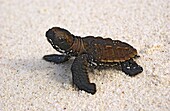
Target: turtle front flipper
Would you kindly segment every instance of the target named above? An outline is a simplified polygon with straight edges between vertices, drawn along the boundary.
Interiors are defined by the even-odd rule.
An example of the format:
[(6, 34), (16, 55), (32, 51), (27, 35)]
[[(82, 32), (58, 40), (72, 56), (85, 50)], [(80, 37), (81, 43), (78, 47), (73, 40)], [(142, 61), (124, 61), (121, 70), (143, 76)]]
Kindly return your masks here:
[(53, 62), (57, 64), (65, 62), (69, 60), (70, 56), (65, 55), (51, 54), (52, 55), (47, 55), (43, 56), (43, 59), (49, 62)]
[(94, 83), (90, 83), (87, 73), (88, 61), (88, 56), (87, 54), (83, 54), (81, 55), (77, 57), (76, 57), (71, 67), (73, 82), (73, 84), (77, 86), (79, 90), (83, 90), (89, 93), (94, 94), (96, 91), (96, 85)]
[(126, 74), (130, 76), (134, 76), (142, 72), (143, 70), (143, 68), (139, 65), (132, 59), (126, 61), (125, 62), (121, 62), (122, 71)]

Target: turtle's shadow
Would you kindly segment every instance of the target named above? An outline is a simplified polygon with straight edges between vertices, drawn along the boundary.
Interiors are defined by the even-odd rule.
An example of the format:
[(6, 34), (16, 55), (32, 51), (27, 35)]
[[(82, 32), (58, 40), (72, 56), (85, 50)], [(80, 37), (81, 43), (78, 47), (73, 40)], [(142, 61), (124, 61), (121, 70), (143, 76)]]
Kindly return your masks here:
[(70, 67), (71, 69), (71, 65), (73, 61), (73, 59), (69, 59), (71, 60), (64, 62), (66, 63), (57, 64), (51, 63), (53, 62), (48, 62), (44, 60), (41, 58), (31, 58), (27, 59), (14, 59), (16, 60), (12, 59), (8, 60), (7, 64), (6, 62), (5, 64), (9, 66), (9, 68), (11, 68), (17, 70), (18, 75), (19, 74), (23, 74), (23, 72), (33, 73), (39, 76), (42, 76), (42, 78), (46, 77), (50, 78), (50, 79), (58, 82), (64, 84), (62, 83), (70, 84), (72, 81), (72, 77)]

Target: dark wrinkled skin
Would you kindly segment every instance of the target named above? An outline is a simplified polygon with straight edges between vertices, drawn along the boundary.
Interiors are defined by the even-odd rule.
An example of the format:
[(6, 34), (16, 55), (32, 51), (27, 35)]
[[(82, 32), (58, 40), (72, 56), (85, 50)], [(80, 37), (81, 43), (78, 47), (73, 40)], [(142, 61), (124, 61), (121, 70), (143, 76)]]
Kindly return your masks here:
[(140, 57), (137, 54), (137, 50), (130, 45), (126, 43), (122, 42), (118, 40), (113, 40), (109, 38), (105, 39), (101, 37), (97, 37), (89, 36), (82, 38), (78, 36), (75, 36), (68, 31), (59, 27), (53, 27), (46, 32), (46, 35), (47, 39), (54, 49), (55, 49), (62, 54), (60, 55), (56, 54), (46, 55), (43, 58), (44, 60), (58, 64), (61, 63), (68, 61), (71, 57), (75, 57), (75, 59), (71, 67), (73, 84), (80, 90), (83, 90), (89, 93), (94, 94), (95, 94), (96, 90), (96, 86), (94, 83), (90, 83), (87, 72), (87, 68), (90, 66), (107, 66), (111, 67), (115, 65), (115, 64), (119, 66), (124, 73), (130, 76), (134, 76), (142, 72), (143, 68), (136, 63), (133, 59), (136, 57)]

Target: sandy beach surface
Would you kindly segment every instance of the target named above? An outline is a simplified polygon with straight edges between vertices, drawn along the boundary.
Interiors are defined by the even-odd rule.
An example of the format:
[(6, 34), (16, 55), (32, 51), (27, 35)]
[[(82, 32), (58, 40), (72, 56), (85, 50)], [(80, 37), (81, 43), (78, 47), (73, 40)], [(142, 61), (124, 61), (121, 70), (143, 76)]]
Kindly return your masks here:
[[(170, 0), (47, 0), (0, 0), (0, 83), (0, 111), (170, 111)], [(117, 39), (128, 43), (135, 47), (138, 51), (140, 58), (135, 61), (145, 69), (142, 73), (134, 77), (129, 77), (122, 72), (114, 69), (100, 70), (95, 70), (93, 73), (89, 72), (90, 81), (96, 83), (97, 87), (97, 91), (94, 96), (83, 91), (79, 91), (72, 86), (72, 75), (70, 69), (73, 59), (63, 64), (55, 64), (47, 62), (41, 59), (44, 55), (57, 53), (46, 40), (45, 33), (48, 29), (55, 26), (61, 27), (68, 30), (72, 33), (84, 37), (89, 35), (107, 37), (117, 40)]]

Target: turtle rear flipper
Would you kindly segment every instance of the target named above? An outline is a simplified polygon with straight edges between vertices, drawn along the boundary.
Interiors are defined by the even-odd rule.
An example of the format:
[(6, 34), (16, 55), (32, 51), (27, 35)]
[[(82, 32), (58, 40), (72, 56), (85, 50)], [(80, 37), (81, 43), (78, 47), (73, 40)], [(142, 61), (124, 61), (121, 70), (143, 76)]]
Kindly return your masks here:
[(132, 59), (126, 61), (125, 62), (121, 62), (122, 71), (126, 74), (130, 76), (134, 76), (142, 72), (143, 70), (143, 68), (139, 65)]
[(52, 54), (48, 55), (43, 56), (43, 59), (49, 62), (53, 62), (57, 64), (62, 63), (68, 61), (70, 57), (66, 55), (65, 55)]
[(75, 58), (75, 59), (71, 67), (73, 82), (73, 84), (77, 86), (79, 90), (83, 90), (89, 93), (94, 94), (96, 91), (96, 85), (94, 83), (90, 83), (87, 73), (88, 57), (88, 55), (87, 54), (83, 54), (79, 56)]

